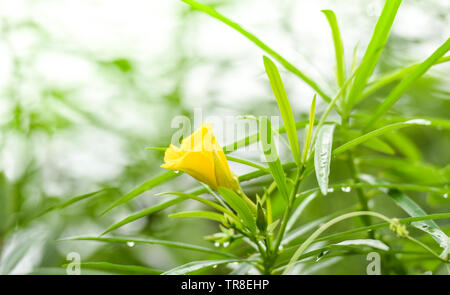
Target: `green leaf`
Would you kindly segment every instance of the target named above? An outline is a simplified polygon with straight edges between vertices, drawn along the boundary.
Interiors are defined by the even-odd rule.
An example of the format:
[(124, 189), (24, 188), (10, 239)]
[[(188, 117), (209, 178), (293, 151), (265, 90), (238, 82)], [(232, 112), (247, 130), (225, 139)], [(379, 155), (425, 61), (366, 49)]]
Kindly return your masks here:
[(346, 108), (350, 110), (354, 104), (358, 101), (359, 97), (366, 85), (369, 78), (373, 72), (378, 61), (381, 53), (386, 43), (398, 9), (401, 3), (401, 0), (387, 0), (375, 27), (370, 41), (363, 57), (357, 73), (355, 77), (354, 82), (348, 96)]
[(257, 205), (256, 223), (258, 228), (261, 232), (265, 232), (267, 228), (267, 220), (265, 216), (264, 211), (262, 207), (260, 202), (258, 202)]
[(50, 207), (40, 213), (32, 218), (33, 219), (37, 218), (56, 210), (61, 210), (66, 208), (81, 201), (85, 200), (92, 197), (97, 196), (108, 191), (117, 190), (113, 188), (105, 188), (96, 191), (81, 195), (72, 198), (66, 201), (64, 201), (56, 205)]
[(391, 132), (384, 135), (384, 136), (391, 145), (402, 154), (409, 159), (413, 161), (421, 161), (422, 157), (421, 152), (414, 142), (401, 132)]
[(369, 140), (382, 135), (388, 132), (402, 128), (411, 126), (415, 125), (419, 125), (426, 126), (431, 125), (430, 121), (423, 119), (412, 119), (414, 120), (409, 120), (405, 122), (394, 123), (380, 128), (360, 136), (340, 146), (333, 151), (333, 156), (341, 153)]
[(14, 274), (16, 271), (16, 267), (20, 265), (27, 264), (34, 266), (34, 262), (30, 261), (30, 257), (42, 257), (44, 248), (42, 246), (49, 238), (47, 229), (48, 225), (45, 227), (42, 223), (35, 226), (26, 228), (18, 228), (3, 242), (2, 251), (0, 258), (0, 275)]
[(220, 195), (224, 198), (225, 202), (234, 210), (235, 210), (238, 215), (242, 220), (244, 225), (246, 225), (251, 232), (256, 233), (256, 226), (255, 217), (245, 201), (239, 195), (228, 189), (223, 187), (219, 187), (218, 191)]
[(295, 123), (294, 116), (283, 84), (278, 70), (275, 64), (268, 58), (265, 56), (263, 57), (265, 69), (267, 74), (274, 94), (286, 129), (286, 133), (288, 137), (291, 149), (295, 161), (300, 167), (301, 161), (298, 140)]
[(224, 260), (214, 260), (196, 261), (190, 262), (186, 264), (176, 267), (161, 274), (164, 275), (182, 275), (187, 274), (206, 268), (213, 267), (219, 265), (243, 261), (240, 259), (228, 259)]
[(330, 97), (326, 95), (322, 89), (309, 77), (296, 67), (267, 45), (254, 35), (249, 32), (243, 28), (238, 24), (224, 16), (218, 12), (213, 8), (209, 6), (201, 4), (193, 0), (181, 0), (193, 8), (203, 12), (220, 21), (232, 28), (244, 36), (264, 51), (271, 56), (281, 64), (288, 70), (301, 79), (313, 89), (327, 102), (331, 101)]
[(289, 197), (288, 194), (288, 190), (286, 182), (286, 177), (278, 155), (275, 143), (273, 136), (271, 124), (267, 117), (261, 117), (259, 124), (261, 140), (260, 140), (263, 151), (271, 173), (284, 200), (287, 202)]
[[(427, 214), (423, 209), (408, 196), (399, 190), (395, 189), (388, 190), (388, 195), (394, 200), (396, 204), (412, 217), (426, 216)], [(412, 223), (413, 226), (431, 235), (442, 248), (447, 249), (449, 244), (449, 238), (440, 228), (433, 220), (427, 220), (425, 221), (417, 221)]]
[[(374, 150), (380, 152), (392, 155), (396, 154), (395, 153), (395, 151), (391, 146), (381, 139), (376, 137), (374, 137), (362, 143), (362, 145), (366, 147)], [(342, 133), (344, 134), (346, 139), (349, 138), (355, 138), (359, 136), (360, 132), (355, 130), (346, 130)]]
[[(158, 275), (162, 273), (162, 271), (149, 268), (141, 266), (129, 265), (114, 264), (106, 262), (84, 262), (80, 264), (81, 269), (89, 269), (105, 271), (110, 273), (119, 274), (136, 275), (141, 274), (154, 275)], [(62, 266), (65, 267), (65, 265)]]
[[(328, 187), (334, 191), (341, 189), (343, 191), (347, 191), (354, 188), (374, 188), (378, 189), (383, 188), (395, 188), (404, 190), (415, 191), (419, 191), (435, 193), (439, 193), (443, 194), (449, 190), (444, 187), (435, 187), (427, 185), (422, 185), (402, 183), (343, 183), (331, 185)], [(306, 190), (301, 193), (297, 194), (297, 199), (304, 201), (303, 199), (312, 193), (317, 192), (321, 189), (319, 188), (314, 188), (312, 189)], [(360, 179), (366, 180), (370, 175), (359, 174)]]
[(194, 245), (179, 242), (163, 240), (153, 239), (139, 239), (127, 237), (75, 237), (71, 238), (65, 238), (58, 241), (91, 241), (109, 243), (114, 243), (131, 244), (129, 243), (136, 244), (161, 245), (173, 248), (177, 248), (194, 251), (230, 257), (234, 257), (234, 255), (216, 250)]
[[(389, 84), (402, 79), (407, 75), (414, 71), (422, 63), (420, 63), (398, 70), (396, 70), (393, 72), (385, 74), (381, 77), (370, 83), (366, 88), (364, 92), (361, 96), (361, 99), (366, 97), (372, 94), (381, 88)], [(436, 65), (450, 61), (450, 56), (445, 56), (438, 59), (433, 65)]]
[(245, 165), (258, 169), (267, 173), (271, 172), (270, 171), (270, 170), (256, 163), (243, 159), (227, 155), (226, 156), (227, 160), (228, 160)]
[(445, 54), (450, 50), (450, 38), (448, 38), (437, 50), (413, 71), (402, 80), (391, 92), (388, 96), (378, 108), (367, 124), (364, 129), (367, 130), (398, 100), (409, 86), (410, 86), (419, 78), (436, 62)]
[[(358, 239), (354, 240), (346, 240), (339, 243), (327, 245), (305, 253), (299, 256), (296, 262), (298, 262), (311, 257), (316, 257), (315, 260), (316, 262), (326, 256), (330, 256), (330, 252), (338, 250), (339, 251), (338, 255), (342, 257), (347, 253), (351, 255), (357, 253), (368, 253), (374, 249), (384, 251), (388, 251), (389, 247), (384, 243), (378, 240), (368, 239)], [(296, 249), (297, 246), (293, 246), (286, 250), (282, 255), (282, 260), (286, 256), (293, 255), (292, 251)], [(285, 264), (284, 266), (277, 268), (274, 272), (278, 272), (288, 267)], [(369, 251), (363, 248), (369, 248)], [(342, 252), (348, 250), (350, 252)], [(282, 265), (288, 261), (281, 263)]]
[(312, 134), (315, 120), (315, 113), (316, 99), (316, 95), (314, 95), (310, 109), (309, 120), (308, 129), (306, 135), (305, 143), (304, 148), (302, 154), (302, 161), (303, 165), (305, 165), (309, 157), (309, 151), (311, 143)]
[(184, 197), (177, 197), (179, 198), (172, 199), (150, 207), (142, 210), (123, 219), (107, 228), (101, 235), (104, 235), (114, 230), (132, 222), (136, 220), (155, 213), (172, 206), (185, 200), (187, 199)]
[(280, 219), (276, 219), (276, 220), (272, 222), (272, 223), (268, 225), (267, 230), (267, 232), (274, 232), (280, 222)]
[(379, 240), (369, 239), (358, 239), (354, 240), (346, 240), (332, 245), (335, 246), (367, 246), (376, 249), (384, 251), (388, 251), (389, 250), (389, 246)]
[(224, 216), (220, 214), (214, 212), (206, 211), (187, 211), (185, 212), (181, 212), (170, 214), (169, 217), (174, 218), (199, 218), (208, 219), (224, 223)]
[(396, 153), (395, 152), (390, 145), (385, 142), (381, 139), (375, 137), (361, 144), (366, 147), (385, 154), (393, 155)]
[(374, 166), (383, 168), (384, 175), (392, 175), (392, 177), (403, 179), (406, 178), (408, 182), (414, 181), (418, 184), (426, 184), (432, 186), (448, 184), (448, 180), (439, 168), (430, 164), (419, 162), (412, 162), (406, 159), (389, 157), (375, 156), (369, 157), (359, 157), (358, 159), (360, 166)]
[(331, 10), (322, 10), (327, 19), (331, 29), (333, 40), (335, 52), (336, 62), (336, 74), (338, 85), (341, 87), (343, 87), (345, 80), (346, 80), (345, 75), (344, 49), (340, 32), (337, 22), (335, 13)]
[[(316, 244), (318, 242), (332, 240), (337, 240), (347, 236), (352, 235), (356, 233), (365, 232), (382, 228), (389, 227), (390, 223), (386, 222), (380, 223), (368, 226), (364, 226), (338, 233), (331, 234), (315, 239)], [(402, 224), (408, 224), (413, 222), (429, 220), (446, 219), (450, 219), (450, 213), (442, 213), (438, 214), (431, 214), (426, 216), (412, 217), (404, 218), (398, 220)]]
[(302, 214), (306, 207), (311, 201), (317, 197), (317, 192), (312, 192), (308, 194), (303, 198), (302, 198), (301, 202), (294, 211), (291, 215), (287, 224), (287, 225), (285, 230), (288, 234)]
[(287, 245), (292, 244), (292, 243), (297, 241), (298, 238), (309, 233), (311, 233), (312, 230), (317, 228), (321, 225), (330, 220), (342, 214), (347, 213), (350, 211), (348, 210), (341, 210), (339, 211), (334, 213), (314, 220), (297, 227), (294, 230), (287, 232), (283, 240), (282, 245)]
[(230, 217), (236, 218), (236, 217), (231, 211), (216, 203), (198, 196), (197, 195), (179, 192), (169, 192), (165, 193), (158, 194), (160, 195), (168, 195), (168, 194), (172, 195), (176, 195), (187, 198), (195, 200), (213, 208), (226, 214), (230, 215)]
[(103, 215), (105, 214), (114, 208), (131, 200), (145, 192), (155, 187), (160, 184), (172, 179), (179, 175), (173, 171), (169, 171), (147, 181), (141, 185), (125, 195), (120, 198), (104, 211), (102, 214)]
[(314, 161), (315, 168), (317, 181), (323, 195), (326, 195), (328, 191), (328, 184), (329, 178), (331, 157), (332, 153), (331, 152), (333, 140), (333, 133), (335, 125), (323, 125), (318, 131), (317, 140), (315, 144), (315, 148)]
[[(259, 138), (259, 132), (255, 132), (257, 133), (252, 134), (234, 142), (223, 147), (223, 149), (225, 153), (229, 153), (243, 147), (245, 147), (254, 143), (258, 142)], [(297, 131), (298, 130), (305, 127), (308, 123), (308, 121), (300, 121), (295, 123), (295, 127)], [(282, 134), (287, 132), (285, 126), (281, 126), (277, 129), (274, 129), (274, 133)]]

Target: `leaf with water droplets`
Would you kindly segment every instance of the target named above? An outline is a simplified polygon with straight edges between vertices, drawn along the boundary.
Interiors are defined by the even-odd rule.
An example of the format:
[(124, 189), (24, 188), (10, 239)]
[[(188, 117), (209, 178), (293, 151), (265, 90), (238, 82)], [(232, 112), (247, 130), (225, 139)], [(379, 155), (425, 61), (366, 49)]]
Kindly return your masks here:
[(353, 240), (346, 240), (333, 245), (340, 246), (368, 246), (372, 248), (377, 249), (384, 251), (388, 251), (389, 250), (389, 246), (388, 246), (384, 243), (378, 240), (370, 239), (357, 239)]
[[(412, 223), (413, 226), (431, 235), (436, 241), (444, 250), (442, 254), (443, 256), (447, 257), (448, 255), (450, 244), (450, 239), (440, 228), (433, 220), (427, 220), (425, 221), (417, 221)], [(408, 196), (402, 192), (396, 189), (392, 189), (387, 192), (395, 202), (399, 206), (411, 216), (414, 217), (422, 216), (426, 216), (427, 214), (423, 209)]]
[(232, 257), (236, 257), (231, 254), (200, 246), (173, 241), (153, 239), (140, 239), (125, 237), (73, 237), (71, 238), (66, 238), (58, 241), (90, 241), (108, 243), (123, 243), (128, 246), (134, 246), (139, 244), (154, 245), (159, 245), (173, 248), (177, 248), (194, 251), (212, 254), (223, 256)]
[(228, 259), (224, 260), (216, 260), (196, 261), (190, 262), (186, 264), (176, 267), (163, 273), (163, 275), (179, 275), (188, 274), (205, 268), (217, 266), (218, 265), (231, 263), (236, 262), (240, 262), (243, 260), (239, 259)]
[(333, 139), (333, 133), (335, 125), (329, 125), (323, 125), (318, 132), (317, 139), (315, 146), (314, 164), (315, 164), (316, 177), (322, 193), (324, 195), (326, 195), (328, 191), (328, 179), (330, 171), (331, 152)]

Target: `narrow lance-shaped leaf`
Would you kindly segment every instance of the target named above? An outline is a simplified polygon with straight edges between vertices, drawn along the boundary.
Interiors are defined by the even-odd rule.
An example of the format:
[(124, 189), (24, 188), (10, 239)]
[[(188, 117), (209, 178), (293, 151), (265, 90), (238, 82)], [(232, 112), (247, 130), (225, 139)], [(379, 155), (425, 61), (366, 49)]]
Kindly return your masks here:
[(313, 89), (327, 102), (331, 101), (330, 97), (326, 95), (322, 89), (308, 76), (296, 67), (267, 45), (254, 35), (246, 30), (241, 26), (218, 12), (213, 8), (209, 6), (199, 3), (193, 0), (181, 0), (193, 8), (203, 12), (220, 21), (232, 28), (244, 36), (279, 62), (288, 70), (301, 79)]
[(196, 261), (190, 262), (186, 264), (176, 267), (161, 274), (164, 275), (182, 275), (191, 273), (202, 269), (219, 265), (231, 263), (236, 262), (240, 262), (243, 260), (237, 259), (228, 259), (224, 260), (216, 260)]
[(258, 229), (262, 232), (266, 232), (265, 231), (267, 228), (267, 220), (265, 216), (264, 211), (262, 207), (260, 202), (258, 202), (257, 205), (257, 214), (256, 221)]
[(105, 188), (93, 192), (74, 197), (66, 201), (62, 202), (59, 204), (52, 206), (49, 208), (34, 216), (27, 220), (28, 221), (42, 216), (46, 214), (55, 210), (61, 210), (86, 199), (96, 196), (98, 196), (109, 191), (115, 190), (116, 192), (116, 189), (110, 188)]
[(422, 125), (426, 126), (431, 125), (430, 121), (423, 119), (412, 119), (414, 120), (409, 120), (405, 122), (399, 122), (387, 125), (375, 130), (368, 133), (362, 135), (340, 146), (333, 151), (333, 156), (341, 153), (360, 144), (394, 130), (415, 125)]
[(288, 191), (285, 174), (278, 155), (275, 142), (273, 136), (270, 120), (266, 117), (262, 117), (260, 120), (260, 128), (261, 145), (267, 162), (272, 175), (283, 198), (287, 203), (288, 199)]
[[(109, 273), (120, 274), (141, 274), (154, 275), (158, 275), (162, 273), (162, 271), (148, 268), (147, 267), (132, 265), (128, 265), (114, 264), (106, 262), (84, 262), (80, 264), (81, 269), (90, 269), (104, 271)], [(63, 267), (67, 267), (67, 265), (63, 265)]]
[(184, 212), (180, 212), (174, 213), (169, 215), (170, 218), (200, 218), (212, 220), (217, 221), (223, 223), (225, 219), (223, 215), (214, 212), (208, 211), (186, 211)]
[(375, 113), (370, 119), (364, 129), (367, 130), (397, 101), (409, 86), (410, 86), (419, 78), (445, 54), (450, 50), (450, 38), (448, 38), (437, 50), (413, 71), (402, 80), (391, 92), (388, 96), (378, 108)]
[(346, 240), (330, 246), (367, 246), (384, 251), (388, 251), (389, 250), (389, 246), (379, 240), (369, 239), (358, 239), (354, 240)]
[(243, 220), (243, 224), (252, 232), (256, 232), (256, 224), (255, 217), (245, 201), (239, 195), (228, 189), (223, 187), (219, 187), (218, 191), (228, 205), (234, 210), (235, 210), (239, 217)]
[(74, 237), (60, 240), (61, 241), (89, 241), (109, 243), (121, 243), (130, 245), (131, 244), (137, 244), (160, 245), (173, 248), (177, 248), (194, 251), (206, 253), (214, 254), (222, 256), (235, 257), (234, 255), (225, 252), (221, 252), (217, 250), (195, 245), (172, 241), (153, 239), (139, 239), (128, 237)]
[(315, 119), (315, 117), (316, 95), (314, 95), (311, 105), (310, 109), (309, 120), (308, 128), (307, 130), (304, 147), (302, 155), (302, 163), (305, 165), (309, 157), (309, 153), (311, 142), (312, 135)]
[(420, 149), (417, 147), (415, 142), (407, 136), (400, 132), (391, 132), (384, 135), (391, 145), (406, 157), (415, 162), (422, 161), (422, 155)]
[(164, 195), (169, 194), (176, 195), (187, 198), (192, 199), (211, 207), (219, 211), (229, 215), (234, 218), (235, 218), (235, 216), (231, 211), (216, 203), (206, 199), (198, 196), (192, 193), (191, 194), (179, 192), (171, 192), (167, 193), (163, 193), (158, 195)]
[(346, 108), (350, 110), (352, 106), (356, 103), (375, 67), (379, 59), (381, 53), (386, 43), (398, 9), (401, 3), (401, 0), (386, 0), (384, 7), (378, 20), (371, 38), (356, 75), (348, 97)]
[(286, 129), (286, 133), (288, 137), (291, 149), (294, 159), (298, 166), (300, 166), (301, 162), (299, 146), (294, 117), (287, 95), (278, 70), (275, 64), (268, 58), (263, 56), (265, 69), (267, 74), (275, 97), (283, 120)]
[(172, 171), (168, 171), (168, 172), (162, 174), (147, 181), (135, 189), (120, 198), (104, 211), (103, 214), (105, 214), (114, 208), (122, 204), (127, 202), (132, 199), (138, 196), (144, 192), (149, 190), (157, 186), (158, 185), (174, 178), (178, 175), (176, 173)]
[[(433, 220), (427, 220), (423, 221), (417, 221), (412, 223), (413, 226), (431, 235), (442, 248), (444, 249), (442, 255), (443, 258), (447, 258), (449, 253), (450, 239), (440, 228)], [(387, 192), (399, 207), (400, 207), (412, 217), (428, 216), (427, 213), (416, 203), (408, 196), (402, 192), (396, 189), (391, 189)]]
[(330, 26), (332, 33), (333, 40), (334, 44), (336, 61), (336, 74), (338, 85), (341, 87), (343, 87), (345, 80), (345, 70), (344, 53), (344, 49), (340, 32), (339, 27), (337, 23), (336, 16), (334, 12), (330, 10), (322, 10), (326, 17)]
[(333, 133), (335, 125), (326, 124), (322, 126), (318, 131), (317, 140), (315, 144), (314, 165), (315, 165), (316, 177), (320, 188), (323, 195), (326, 195), (328, 191), (328, 186), (330, 169), (330, 165), (332, 153), (331, 153), (333, 138)]
[(172, 199), (150, 207), (142, 210), (127, 217), (115, 223), (106, 229), (101, 235), (105, 235), (105, 234), (123, 226), (143, 217), (151, 215), (172, 206), (185, 200), (187, 199), (184, 197), (177, 197), (179, 198)]
[[(395, 70), (392, 72), (385, 74), (378, 78), (374, 81), (367, 85), (367, 86), (363, 93), (361, 94), (360, 99), (362, 99), (372, 94), (381, 88), (389, 84), (397, 81), (402, 79), (416, 69), (421, 63), (415, 64), (399, 70)], [(433, 65), (438, 65), (442, 63), (450, 62), (450, 56), (445, 56), (438, 59)]]

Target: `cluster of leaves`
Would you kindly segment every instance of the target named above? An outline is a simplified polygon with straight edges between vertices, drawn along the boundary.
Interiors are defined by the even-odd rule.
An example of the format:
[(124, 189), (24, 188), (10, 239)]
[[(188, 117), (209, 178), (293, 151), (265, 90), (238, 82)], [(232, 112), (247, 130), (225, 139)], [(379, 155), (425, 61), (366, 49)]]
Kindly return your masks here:
[[(286, 134), (294, 162), (282, 163), (278, 157), (267, 166), (227, 155), (228, 159), (257, 169), (238, 177), (241, 184), (270, 174), (273, 180), (256, 196), (257, 204), (255, 209), (249, 207), (240, 196), (226, 189), (219, 189), (219, 196), (208, 187), (203, 186), (188, 192), (163, 193), (164, 201), (135, 213), (110, 226), (98, 237), (77, 237), (70, 240), (159, 245), (210, 254), (211, 259), (191, 262), (165, 271), (156, 270), (132, 265), (121, 265), (102, 262), (83, 263), (81, 267), (121, 272), (161, 274), (185, 274), (206, 271), (221, 264), (231, 269), (233, 274), (244, 274), (254, 271), (271, 274), (290, 273), (298, 265), (316, 259), (339, 257), (378, 251), (393, 260), (392, 252), (416, 259), (432, 260), (436, 268), (448, 263), (450, 239), (434, 220), (450, 218), (450, 213), (428, 214), (406, 193), (418, 191), (447, 198), (449, 193), (450, 167), (439, 168), (419, 160), (416, 145), (399, 131), (404, 128), (434, 128), (442, 130), (450, 130), (450, 121), (442, 118), (395, 116), (388, 112), (412, 85), (433, 66), (450, 60), (446, 54), (450, 48), (449, 38), (428, 57), (421, 62), (375, 78), (373, 73), (389, 37), (389, 33), (400, 5), (401, 0), (387, 0), (360, 63), (355, 60), (349, 73), (346, 69), (342, 41), (335, 14), (329, 10), (323, 11), (330, 25), (336, 55), (336, 79), (339, 90), (331, 97), (312, 79), (255, 36), (211, 7), (189, 0), (183, 0), (188, 5), (211, 16), (239, 32), (312, 88), (328, 105), (316, 120), (316, 96), (311, 104), (309, 120), (296, 121), (278, 69), (270, 57), (264, 57), (264, 65), (285, 126), (269, 132), (259, 132), (224, 147), (225, 153), (229, 153), (234, 147), (260, 143), (265, 155), (276, 153), (273, 134)], [(213, 210), (172, 213), (171, 218), (199, 218), (212, 220), (221, 224), (221, 231), (206, 238), (217, 247), (211, 248), (173, 241), (114, 236), (104, 236), (130, 223), (176, 205), (189, 199), (194, 200)], [(330, 215), (300, 226), (296, 226), (307, 205), (320, 195), (326, 195), (336, 190), (354, 191), (358, 199), (357, 207)], [(103, 214), (129, 202), (145, 192), (176, 178), (183, 173), (166, 172), (145, 182), (110, 205)], [(371, 196), (380, 192), (410, 216), (393, 220), (385, 216), (383, 212), (374, 212), (369, 201)], [(359, 216), (362, 225), (342, 232), (319, 236), (329, 227), (343, 220)], [(357, 110), (359, 106), (378, 92), (388, 89), (388, 94), (372, 113), (365, 114)], [(336, 163), (344, 163), (350, 172), (350, 177), (344, 181), (330, 184), (330, 168)], [(55, 210), (96, 195), (104, 190), (77, 197), (49, 210)], [(389, 226), (403, 245), (400, 250), (394, 249), (393, 234), (380, 230)], [(413, 238), (403, 225), (420, 230), (426, 234), (419, 239)], [(339, 115), (341, 122), (330, 122), (326, 119), (332, 111)], [(271, 130), (269, 120), (260, 119), (260, 130)], [(305, 130), (303, 149), (299, 145), (298, 130)], [(362, 166), (375, 168), (375, 173), (362, 173)], [(316, 178), (317, 185), (309, 189), (305, 184)], [(281, 212), (274, 212), (272, 203), (280, 204)], [(373, 218), (383, 219), (383, 223), (377, 223)], [(214, 200), (207, 199), (206, 194), (213, 196)], [(314, 249), (309, 251), (309, 246), (314, 243)], [(168, 199), (167, 194), (176, 195)], [(350, 239), (358, 235), (359, 239)]]
[[(191, 0), (184, 0), (190, 6), (215, 18), (236, 30), (258, 46), (288, 70), (308, 84), (328, 105), (319, 120), (315, 119), (316, 96), (314, 97), (308, 121), (296, 122), (277, 67), (268, 57), (264, 57), (264, 63), (283, 121), (285, 125), (272, 133), (269, 120), (263, 119), (259, 120), (260, 132), (224, 148), (226, 152), (237, 143), (243, 146), (257, 142), (261, 143), (265, 155), (276, 152), (273, 133), (286, 133), (294, 161), (282, 164), (278, 157), (273, 161), (269, 161), (267, 168), (247, 160), (229, 156), (229, 160), (254, 167), (258, 170), (239, 176), (242, 183), (271, 173), (273, 181), (263, 192), (262, 198), (257, 195), (257, 208), (253, 211), (238, 194), (225, 189), (219, 189), (220, 197), (205, 186), (189, 193), (174, 193), (177, 197), (136, 213), (109, 227), (104, 233), (108, 233), (129, 223), (189, 199), (200, 202), (214, 210), (181, 212), (169, 216), (175, 218), (203, 218), (220, 222), (222, 231), (206, 238), (221, 247), (223, 251), (175, 242), (156, 240), (132, 240), (128, 238), (78, 237), (77, 240), (93, 240), (107, 242), (127, 242), (156, 244), (205, 252), (221, 259), (196, 261), (168, 270), (163, 274), (185, 274), (220, 265), (235, 265), (233, 273), (246, 273), (253, 268), (263, 273), (287, 273), (296, 265), (312, 257), (341, 256), (373, 250), (388, 252), (391, 250), (381, 233), (374, 230), (389, 226), (399, 235), (420, 246), (425, 251), (417, 251), (409, 254), (434, 259), (439, 263), (447, 263), (450, 240), (433, 220), (450, 217), (450, 213), (428, 215), (405, 191), (421, 191), (448, 196), (449, 174), (445, 171), (439, 171), (422, 162), (412, 162), (402, 158), (389, 159), (378, 154), (394, 155), (395, 151), (385, 140), (391, 141), (400, 152), (407, 156), (412, 154), (413, 144), (397, 133), (399, 129), (420, 126), (449, 129), (450, 123), (444, 119), (426, 118), (402, 118), (385, 116), (393, 104), (400, 99), (407, 89), (431, 67), (449, 60), (449, 56), (444, 56), (450, 48), (450, 40), (446, 40), (438, 49), (422, 62), (371, 80), (372, 75), (385, 45), (401, 1), (386, 1), (362, 60), (347, 73), (344, 59), (343, 46), (335, 14), (329, 10), (323, 11), (330, 25), (335, 48), (336, 62), (336, 78), (339, 90), (332, 99), (313, 80), (260, 40), (237, 24), (210, 7)], [(336, 216), (327, 216), (300, 228), (293, 227), (307, 204), (319, 194), (325, 195), (334, 189), (355, 190), (358, 196), (360, 211)], [(411, 217), (398, 220), (388, 218), (381, 214), (371, 211), (368, 201), (373, 192), (384, 193)], [(381, 165), (391, 163), (389, 170), (400, 170), (406, 174), (404, 179), (412, 182), (396, 182), (360, 173), (358, 169), (358, 163)], [(383, 87), (396, 85), (372, 114), (357, 117), (355, 110), (362, 101)], [(147, 182), (116, 201), (107, 211), (131, 200), (142, 193), (180, 175), (172, 172), (167, 172)], [(346, 182), (329, 185), (330, 165), (333, 159), (346, 161), (352, 176)], [(319, 238), (320, 234), (330, 226), (344, 219), (360, 216), (364, 226)], [(442, 249), (440, 255), (424, 243), (411, 237), (406, 229), (395, 224), (409, 224), (429, 234)], [(433, 183), (424, 185), (408, 177), (407, 173), (416, 168), (425, 170), (429, 169), (442, 176)], [(300, 183), (315, 171), (318, 187), (298, 192)], [(279, 217), (273, 213), (271, 203), (278, 195), (283, 201), (283, 212)], [(367, 232), (367, 238), (330, 243), (334, 240), (340, 240), (360, 232)], [(297, 130), (304, 128), (306, 134), (302, 154), (300, 150)], [(327, 117), (333, 110), (340, 115), (341, 123), (327, 123)], [(301, 241), (303, 235), (326, 221), (308, 239)], [(357, 151), (361, 146), (374, 151), (370, 157)], [(313, 242), (327, 241), (317, 246), (314, 250), (304, 253)], [(213, 194), (217, 202), (198, 196), (205, 193)], [(373, 223), (372, 217), (384, 219), (385, 223)]]

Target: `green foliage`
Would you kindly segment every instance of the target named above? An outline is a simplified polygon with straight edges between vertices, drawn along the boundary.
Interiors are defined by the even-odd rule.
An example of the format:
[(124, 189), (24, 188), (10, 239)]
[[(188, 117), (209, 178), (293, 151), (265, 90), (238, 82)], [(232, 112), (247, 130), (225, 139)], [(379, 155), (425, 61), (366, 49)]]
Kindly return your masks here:
[[(193, 0), (182, 0), (188, 6), (180, 4), (181, 16), (186, 23), (201, 12), (233, 29), (267, 54), (260, 64), (260, 73), (266, 72), (268, 79), (261, 79), (276, 99), (267, 104), (256, 98), (249, 109), (236, 105), (228, 108), (253, 117), (263, 113), (258, 119), (259, 128), (222, 147), (228, 161), (246, 170), (237, 177), (242, 189), (213, 188), (190, 182), (185, 174), (171, 171), (162, 173), (159, 167), (170, 138), (167, 118), (180, 114), (193, 115), (183, 95), (195, 64), (222, 64), (215, 73), (219, 78), (236, 61), (232, 58), (204, 58), (192, 48), (183, 48), (183, 37), (197, 33), (192, 29), (187, 35), (183, 27), (175, 39), (177, 58), (167, 55), (171, 68), (161, 75), (170, 80), (169, 86), (158, 92), (152, 83), (149, 91), (138, 62), (128, 57), (91, 58), (110, 79), (109, 84), (124, 84), (127, 91), (116, 95), (122, 99), (132, 97), (136, 107), (144, 112), (155, 109), (164, 115), (160, 126), (152, 126), (161, 136), (148, 135), (146, 131), (123, 129), (101, 119), (121, 112), (116, 110), (89, 109), (73, 99), (76, 90), (45, 86), (42, 92), (42, 105), (16, 99), (23, 94), (15, 90), (22, 80), (23, 62), (16, 56), (15, 83), (3, 94), (11, 99), (10, 113), (1, 123), (1, 144), (11, 141), (23, 142), (25, 169), (18, 177), (0, 174), (0, 274), (10, 274), (36, 251), (52, 257), (48, 262), (36, 260), (29, 273), (59, 273), (55, 267), (66, 266), (66, 257), (57, 251), (68, 245), (87, 252), (81, 268), (111, 274), (219, 274), (358, 273), (362, 272), (351, 263), (344, 262), (334, 267), (330, 258), (356, 257), (365, 263), (367, 253), (378, 251), (386, 263), (385, 274), (417, 274), (429, 270), (439, 274), (448, 267), (450, 246), (449, 232), (450, 208), (449, 107), (448, 78), (438, 71), (429, 76), (429, 70), (449, 62), (450, 39), (445, 40), (426, 60), (413, 64), (401, 59), (395, 42), (407, 42), (391, 33), (401, 0), (386, 0), (360, 62), (356, 45), (351, 66), (346, 64), (344, 38), (338, 25), (339, 17), (331, 10), (323, 10), (331, 30), (335, 61), (326, 71), (334, 74), (320, 80), (337, 82), (337, 89), (327, 89), (255, 35), (216, 10), (228, 4), (224, 2), (212, 7)], [(52, 160), (29, 152), (43, 138), (66, 134), (71, 140), (81, 122), (94, 129), (106, 131), (118, 138), (128, 157), (121, 173), (101, 181), (71, 179), (68, 184), (61, 181), (61, 187), (72, 187), (71, 194), (58, 197), (51, 195), (52, 187), (42, 184)], [(317, 102), (315, 94), (308, 112), (300, 114), (294, 102), (304, 102), (303, 91), (298, 98), (281, 79), (280, 70), (284, 79), (293, 73), (324, 100)], [(136, 251), (137, 247), (148, 248), (146, 255), (158, 247), (162, 262), (155, 266)], [(280, 113), (284, 126), (273, 128), (268, 115)], [(261, 153), (230, 154), (254, 145), (262, 147)], [(274, 133), (287, 146), (276, 149)], [(210, 106), (220, 106), (211, 98)], [(102, 140), (92, 137), (88, 143)], [(299, 141), (298, 130), (304, 134)], [(343, 28), (348, 24), (339, 22)]]

